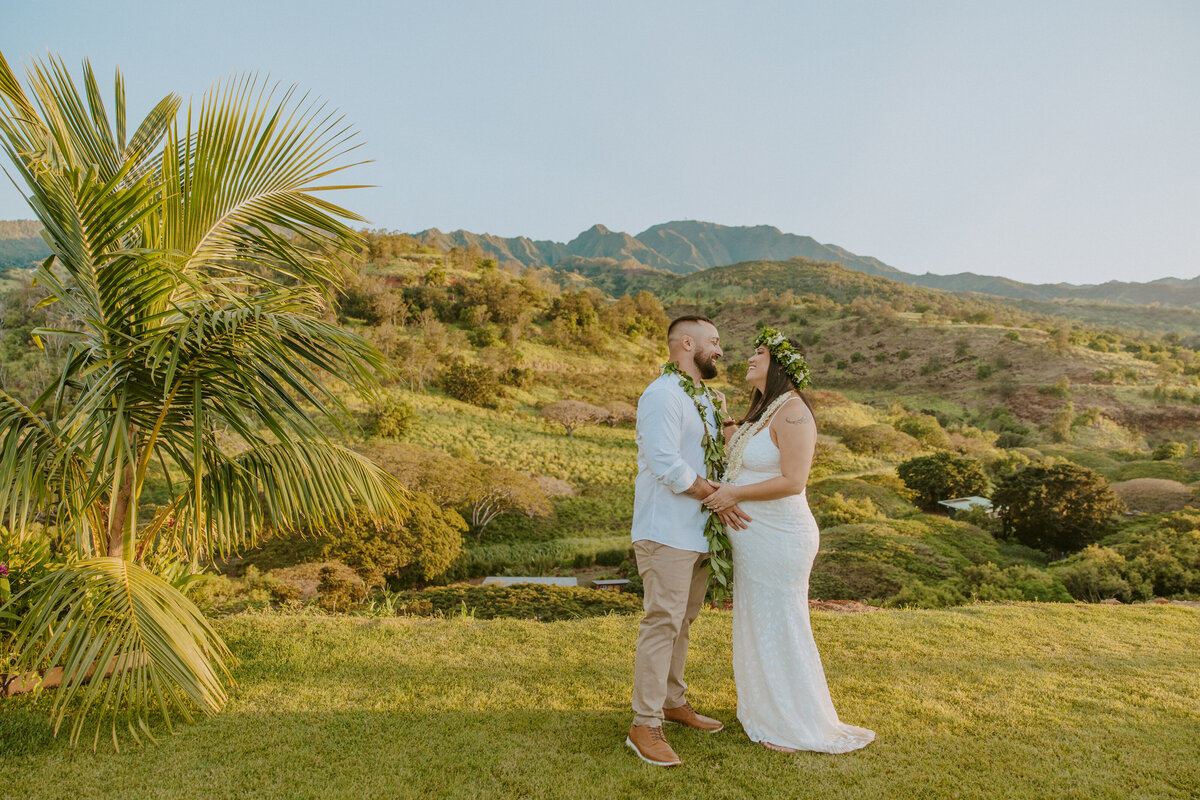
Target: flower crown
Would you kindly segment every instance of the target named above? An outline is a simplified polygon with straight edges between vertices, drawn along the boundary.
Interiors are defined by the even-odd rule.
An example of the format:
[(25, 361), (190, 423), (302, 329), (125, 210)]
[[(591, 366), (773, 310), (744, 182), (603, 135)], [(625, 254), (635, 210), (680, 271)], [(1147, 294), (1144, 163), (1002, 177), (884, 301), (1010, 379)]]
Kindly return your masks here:
[(809, 387), (811, 383), (811, 369), (807, 362), (797, 349), (793, 347), (786, 337), (776, 329), (770, 328), (763, 328), (754, 342), (755, 349), (764, 345), (779, 364), (797, 390), (802, 390)]

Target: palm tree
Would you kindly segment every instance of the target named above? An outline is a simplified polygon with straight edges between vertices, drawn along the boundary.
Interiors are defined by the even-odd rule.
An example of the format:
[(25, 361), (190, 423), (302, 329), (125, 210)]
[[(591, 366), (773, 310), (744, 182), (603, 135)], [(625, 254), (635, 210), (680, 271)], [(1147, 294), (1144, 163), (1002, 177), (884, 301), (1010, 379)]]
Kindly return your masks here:
[[(60, 329), (35, 331), (35, 341), (62, 336), (67, 357), (55, 381), (29, 406), (0, 391), (0, 523), (21, 532), (34, 520), (53, 522), (77, 559), (28, 589), (33, 607), (17, 627), (14, 646), (19, 670), (64, 668), (64, 681), (50, 709), (56, 733), (72, 710), (71, 740), (76, 743), (87, 719), (96, 718), (94, 747), (108, 719), (114, 746), (119, 718), (136, 739), (149, 732), (148, 717), (216, 713), (225, 704), (231, 654), (194, 604), (174, 584), (199, 564), (248, 545), (267, 531), (318, 525), (364, 513), (394, 517), (406, 511), (405, 490), (375, 465), (329, 439), (325, 431), (345, 413), (337, 387), (372, 392), (386, 364), (372, 345), (324, 318), (343, 277), (343, 258), (361, 245), (349, 223), (360, 219), (314, 193), (351, 187), (331, 185), (327, 178), (345, 168), (355, 137), (341, 117), (291, 90), (280, 91), (249, 77), (218, 84), (180, 121), (181, 99), (169, 95), (128, 135), (123, 79), (117, 71), (111, 120), (90, 63), (84, 62), (82, 94), (61, 60), (36, 61), (26, 71), (27, 94), (0, 54), (0, 140), (54, 254), (37, 270), (37, 281), (73, 323)], [(153, 469), (168, 479), (171, 502), (141, 515), (140, 498)], [(92, 666), (112, 669), (112, 679), (87, 681)]]

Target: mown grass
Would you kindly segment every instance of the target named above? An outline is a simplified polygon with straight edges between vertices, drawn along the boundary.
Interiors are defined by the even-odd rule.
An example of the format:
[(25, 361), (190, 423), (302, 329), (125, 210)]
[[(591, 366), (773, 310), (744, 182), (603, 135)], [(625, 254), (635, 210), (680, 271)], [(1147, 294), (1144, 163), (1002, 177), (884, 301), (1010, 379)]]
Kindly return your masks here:
[(217, 623), (241, 661), (238, 688), (227, 711), (140, 750), (72, 750), (45, 730), (45, 701), (4, 700), (0, 723), (0, 798), (323, 798), (558, 797), (1067, 798), (1189, 798), (1200, 789), (1200, 611), (1178, 607), (1127, 607), (1020, 604), (854, 615), (815, 613), (812, 621), (841, 718), (876, 729), (879, 740), (863, 751), (843, 756), (772, 753), (748, 741), (735, 721), (736, 696), (730, 664), (730, 613), (706, 612), (694, 627), (689, 672), (691, 702), (729, 724), (717, 735), (670, 729), (685, 765), (669, 771), (642, 765), (624, 746), (637, 617), (546, 623), (506, 620), (387, 620), (245, 615)]

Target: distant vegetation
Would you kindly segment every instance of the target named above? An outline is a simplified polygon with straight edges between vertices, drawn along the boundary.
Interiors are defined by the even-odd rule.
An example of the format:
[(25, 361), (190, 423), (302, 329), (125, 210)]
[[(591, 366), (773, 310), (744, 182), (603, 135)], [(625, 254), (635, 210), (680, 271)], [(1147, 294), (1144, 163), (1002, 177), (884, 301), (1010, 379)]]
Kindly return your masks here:
[[(815, 597), (934, 607), (976, 600), (1200, 598), (1200, 555), (1192, 546), (1200, 521), (1190, 510), (1200, 481), (1200, 333), (1100, 326), (1023, 309), (994, 297), (955, 295), (805, 259), (756, 261), (681, 275), (593, 262), (562, 270), (500, 261), (473, 247), (441, 247), (411, 236), (368, 230), (347, 284), (328, 313), (378, 346), (393, 370), (386, 393), (368, 403), (345, 397), (353, 413), (348, 440), (435, 505), (403, 537), (355, 525), (305, 541), (279, 537), (216, 567), (228, 573), (204, 591), (214, 611), (311, 602), (342, 610), (386, 602), (405, 613), (438, 613), (443, 604), (420, 601), (421, 589), (501, 573), (626, 578), (639, 587), (628, 538), (636, 448), (632, 429), (635, 401), (666, 355), (662, 333), (670, 316), (698, 311), (715, 318), (726, 346), (726, 366), (718, 383), (736, 409), (746, 402), (745, 359), (756, 328), (773, 325), (799, 338), (816, 370), (814, 402), (821, 434), (808, 495), (824, 532), (811, 588)], [(26, 287), (0, 295), (1, 386), (27, 399), (63, 356), (51, 336), (39, 352), (30, 339), (34, 327), (67, 325), (53, 307), (38, 307), (39, 289)], [(1024, 505), (1009, 498), (997, 519), (972, 511), (950, 519), (935, 501), (949, 495), (980, 494), (998, 500), (1025, 490)], [(1060, 481), (1056, 500), (1087, 495), (1087, 516), (1035, 496), (1051, 475)], [(149, 478), (147, 516), (171, 494), (161, 470)]]

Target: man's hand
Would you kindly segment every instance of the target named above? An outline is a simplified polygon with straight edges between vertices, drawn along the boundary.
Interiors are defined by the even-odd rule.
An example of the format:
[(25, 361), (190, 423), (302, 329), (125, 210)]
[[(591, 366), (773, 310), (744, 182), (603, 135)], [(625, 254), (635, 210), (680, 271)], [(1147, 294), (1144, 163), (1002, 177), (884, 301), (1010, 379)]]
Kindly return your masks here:
[(746, 523), (750, 522), (751, 518), (738, 505), (735, 504), (721, 512), (715, 512), (727, 529), (738, 530), (742, 530), (746, 528)]
[(715, 491), (713, 484), (705, 478), (698, 476), (692, 485), (680, 494), (698, 500), (703, 500)]

